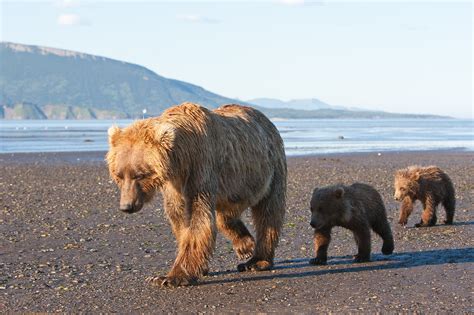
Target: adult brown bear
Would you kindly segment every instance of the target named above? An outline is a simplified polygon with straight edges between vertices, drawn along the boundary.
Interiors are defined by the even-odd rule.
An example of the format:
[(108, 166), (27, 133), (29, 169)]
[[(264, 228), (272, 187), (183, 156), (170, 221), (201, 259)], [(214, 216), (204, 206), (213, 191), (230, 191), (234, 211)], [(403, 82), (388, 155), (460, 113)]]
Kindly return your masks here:
[[(150, 201), (157, 190), (162, 191), (165, 212), (169, 219), (178, 244), (178, 252), (173, 267), (166, 277), (148, 277), (150, 283), (165, 286), (175, 286), (191, 284), (208, 271), (208, 262), (213, 252), (217, 228), (232, 241), (234, 250), (241, 259), (250, 258), (247, 262), (239, 265), (237, 270), (267, 270), (273, 266), (274, 253), (284, 219), (286, 192), (287, 169), (283, 142), (276, 127), (260, 112), (249, 107), (234, 105), (225, 105), (213, 111), (192, 103), (186, 103), (167, 109), (161, 116), (138, 121), (123, 129), (112, 127), (108, 131), (110, 148), (106, 158), (111, 176), (121, 189), (120, 210), (131, 213), (139, 211), (145, 203)], [(256, 242), (240, 219), (242, 212), (250, 206), (256, 232)]]

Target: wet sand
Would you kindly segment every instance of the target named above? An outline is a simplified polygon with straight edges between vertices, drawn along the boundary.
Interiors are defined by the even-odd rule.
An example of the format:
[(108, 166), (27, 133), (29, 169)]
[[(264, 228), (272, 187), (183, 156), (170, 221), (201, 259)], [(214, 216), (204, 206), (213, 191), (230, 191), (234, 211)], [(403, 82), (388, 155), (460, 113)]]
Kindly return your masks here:
[[(175, 241), (163, 212), (160, 197), (137, 214), (122, 214), (118, 209), (118, 190), (108, 177), (102, 153), (81, 153), (0, 154), (0, 312), (12, 311), (69, 312), (89, 311), (120, 312), (340, 312), (357, 311), (474, 312), (473, 296), (474, 278), (474, 154), (470, 152), (434, 152), (331, 155), (289, 158), (288, 201), (286, 221), (281, 241), (276, 253), (276, 265), (273, 271), (254, 273), (237, 273), (236, 268), (238, 261), (229, 242), (219, 234), (214, 256), (210, 265), (211, 273), (196, 286), (171, 289), (162, 289), (146, 285), (143, 280), (150, 275), (165, 274), (172, 264), (175, 253)], [(351, 258), (356, 249), (351, 233), (341, 228), (334, 229), (327, 266), (310, 266), (307, 261), (314, 256), (308, 206), (312, 188), (339, 182), (349, 184), (356, 181), (365, 182), (378, 189), (385, 201), (395, 240), (395, 253), (386, 257), (380, 253), (381, 241), (374, 234), (372, 240), (372, 263), (353, 264)], [(406, 229), (397, 225), (398, 203), (392, 199), (394, 170), (412, 164), (437, 164), (451, 176), (456, 189), (457, 206), (454, 226), (439, 225), (431, 228), (412, 228), (420, 218), (422, 206), (418, 203)], [(444, 209), (438, 209), (438, 222), (444, 221)]]

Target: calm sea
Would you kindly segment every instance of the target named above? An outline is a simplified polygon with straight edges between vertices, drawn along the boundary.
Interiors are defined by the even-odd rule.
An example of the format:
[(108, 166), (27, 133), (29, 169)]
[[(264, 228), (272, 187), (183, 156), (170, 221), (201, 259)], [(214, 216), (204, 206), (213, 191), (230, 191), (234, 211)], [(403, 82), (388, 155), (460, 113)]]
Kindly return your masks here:
[[(406, 151), (435, 150), (461, 150), (474, 151), (474, 120), (389, 120), (385, 119), (357, 120), (307, 119), (309, 120), (280, 120), (274, 121), (284, 140), (287, 154), (292, 155), (357, 152)], [(131, 124), (131, 120), (110, 121), (106, 120), (80, 121), (57, 121), (49, 120), (33, 121), (29, 120), (19, 121), (2, 120), (0, 124), (0, 153), (15, 152), (88, 151), (107, 151), (107, 128), (113, 124), (124, 126)]]

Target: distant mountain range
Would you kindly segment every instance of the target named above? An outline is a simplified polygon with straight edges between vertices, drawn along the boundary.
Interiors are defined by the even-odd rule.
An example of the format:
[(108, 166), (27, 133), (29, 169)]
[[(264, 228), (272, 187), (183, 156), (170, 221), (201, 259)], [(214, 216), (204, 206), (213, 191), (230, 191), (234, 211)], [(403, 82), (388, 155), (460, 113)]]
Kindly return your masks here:
[(394, 114), (382, 112), (347, 109), (341, 106), (333, 106), (316, 99), (304, 100), (293, 100), (288, 102), (272, 99), (256, 99), (245, 102), (229, 98), (213, 93), (193, 84), (163, 77), (144, 67), (138, 65), (112, 59), (77, 52), (47, 47), (26, 45), (7, 42), (0, 42), (0, 118), (7, 119), (90, 119), (131, 118), (142, 117), (142, 109), (147, 109), (147, 115), (157, 115), (169, 107), (187, 101), (197, 103), (210, 108), (215, 108), (223, 104), (236, 103), (254, 106), (271, 117), (290, 118), (424, 118), (440, 116), (422, 115)]
[(257, 98), (246, 101), (252, 104), (267, 108), (282, 109), (282, 108), (302, 110), (314, 110), (327, 109), (346, 110), (349, 109), (342, 106), (334, 106), (324, 102), (318, 99), (313, 98), (309, 99), (298, 99), (287, 101), (283, 101), (278, 99), (268, 98)]

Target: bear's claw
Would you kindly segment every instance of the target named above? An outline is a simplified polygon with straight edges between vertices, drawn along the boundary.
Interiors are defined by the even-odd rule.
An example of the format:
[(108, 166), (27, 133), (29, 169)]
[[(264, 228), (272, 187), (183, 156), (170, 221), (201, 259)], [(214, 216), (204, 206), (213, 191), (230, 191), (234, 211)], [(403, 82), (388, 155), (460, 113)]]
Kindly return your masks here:
[(146, 283), (153, 286), (170, 287), (186, 286), (193, 285), (197, 283), (197, 279), (193, 278), (177, 277), (170, 277), (160, 276), (154, 277), (152, 276), (145, 279)]
[(407, 220), (399, 220), (398, 222), (401, 226), (405, 227), (407, 224)]
[(253, 238), (251, 237), (240, 238), (234, 245), (233, 248), (236, 254), (240, 260), (250, 259), (253, 255), (254, 250), (255, 246), (255, 242)]
[(265, 260), (257, 260), (253, 258), (248, 261), (248, 262), (241, 264), (240, 263), (237, 267), (238, 272), (251, 271), (262, 271), (269, 270), (273, 267), (273, 263), (269, 261)]

